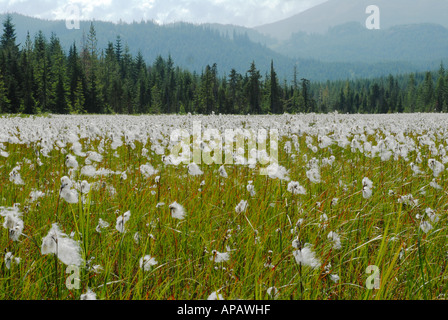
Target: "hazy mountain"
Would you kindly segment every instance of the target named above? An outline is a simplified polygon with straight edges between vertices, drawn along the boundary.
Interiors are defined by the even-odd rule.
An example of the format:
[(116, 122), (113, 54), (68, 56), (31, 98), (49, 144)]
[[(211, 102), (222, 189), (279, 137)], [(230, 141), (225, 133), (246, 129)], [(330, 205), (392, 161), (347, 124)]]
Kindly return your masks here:
[(422, 62), (429, 61), (435, 61), (448, 58), (448, 29), (440, 25), (428, 24), (419, 24), (394, 26), (387, 29), (375, 30), (369, 30), (358, 23), (352, 22), (330, 28), (326, 34), (309, 34), (302, 32), (293, 34), (291, 38), (272, 47), (277, 51), (291, 57), (312, 58), (330, 62), (339, 61), (362, 62), (407, 61)]
[[(107, 48), (108, 42), (116, 43), (117, 36), (120, 37), (123, 48), (127, 45), (131, 54), (135, 55), (140, 51), (147, 62), (151, 65), (159, 55), (166, 57), (170, 54), (176, 65), (199, 73), (208, 65), (216, 63), (221, 74), (228, 74), (233, 67), (240, 73), (244, 73), (249, 69), (251, 62), (255, 60), (257, 67), (264, 72), (269, 70), (271, 59), (275, 61), (279, 69), (279, 74), (292, 73), (292, 67), (295, 61), (249, 39), (247, 32), (251, 30), (239, 27), (235, 35), (230, 31), (237, 27), (225, 26), (197, 25), (189, 23), (177, 23), (161, 25), (148, 21), (128, 24), (97, 21), (92, 21), (96, 31), (98, 53)], [(18, 43), (24, 44), (28, 31), (32, 39), (40, 29), (48, 40), (53, 32), (59, 39), (66, 52), (74, 42), (80, 49), (89, 32), (91, 21), (80, 21), (80, 29), (67, 29), (65, 21), (44, 20), (12, 13), (13, 22), (15, 25)], [(6, 14), (0, 14), (0, 22), (4, 21)], [(256, 30), (251, 33), (256, 34)]]
[(259, 43), (263, 45), (270, 46), (276, 45), (278, 43), (278, 39), (272, 37), (268, 35), (263, 34), (254, 29), (246, 27), (228, 24), (210, 23), (206, 23), (201, 25), (219, 31), (222, 36), (230, 37), (232, 40), (234, 35), (247, 35), (252, 42)]
[(256, 30), (260, 32), (282, 40), (288, 39), (294, 33), (300, 32), (313, 33), (325, 33), (329, 28), (350, 22), (357, 22), (364, 25), (369, 14), (366, 14), (366, 8), (370, 5), (377, 5), (380, 9), (380, 27), (385, 29), (394, 26), (401, 25), (426, 23), (439, 24), (448, 28), (448, 21), (447, 17), (448, 7), (448, 1), (444, 0), (377, 0), (373, 1), (369, 0), (328, 0), (328, 1), (284, 20), (254, 28)]
[[(311, 55), (307, 58), (287, 57), (261, 44), (251, 41), (249, 37), (257, 37), (260, 42), (269, 42), (269, 39), (241, 27), (213, 25), (197, 25), (186, 23), (179, 23), (167, 25), (160, 25), (150, 22), (144, 22), (128, 24), (124, 23), (118, 24), (108, 22), (94, 21), (99, 53), (107, 47), (108, 42), (115, 43), (118, 35), (122, 42), (123, 48), (127, 45), (130, 53), (134, 56), (140, 51), (148, 64), (152, 64), (159, 54), (166, 58), (169, 54), (177, 66), (199, 73), (208, 65), (216, 63), (220, 75), (229, 74), (232, 68), (244, 75), (250, 67), (251, 62), (255, 61), (257, 69), (264, 75), (269, 74), (271, 60), (274, 60), (275, 69), (280, 79), (292, 80), (295, 65), (300, 76), (314, 81), (378, 77), (390, 74), (396, 74), (420, 71), (437, 68), (440, 60), (429, 62), (420, 63), (401, 61), (399, 56), (392, 61), (373, 64), (369, 62), (358, 63), (349, 61), (334, 63), (320, 61)], [(88, 21), (81, 22), (79, 30), (66, 28), (65, 21), (50, 21), (13, 14), (13, 21), (16, 29), (17, 43), (23, 45), (28, 31), (32, 39), (40, 29), (49, 40), (52, 33), (55, 33), (66, 52), (74, 42), (80, 49), (92, 23)], [(5, 15), (0, 15), (0, 21), (4, 21)]]

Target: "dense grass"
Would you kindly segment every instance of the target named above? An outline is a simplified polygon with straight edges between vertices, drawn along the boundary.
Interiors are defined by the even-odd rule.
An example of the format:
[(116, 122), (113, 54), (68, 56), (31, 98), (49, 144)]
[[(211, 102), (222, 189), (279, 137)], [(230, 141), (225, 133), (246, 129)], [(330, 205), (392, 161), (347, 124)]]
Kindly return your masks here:
[[(112, 151), (110, 140), (82, 138), (83, 151), (104, 149), (102, 161), (96, 166), (118, 172), (126, 171), (127, 179), (118, 174), (91, 177), (79, 175), (86, 159), (76, 155), (80, 168), (72, 174), (65, 165), (65, 154), (58, 147), (51, 150), (47, 157), (38, 157), (39, 143), (20, 144), (4, 142), (4, 149), (10, 156), (0, 158), (0, 205), (8, 209), (18, 202), (24, 224), (23, 234), (18, 241), (12, 241), (6, 228), (0, 228), (0, 247), (22, 260), (7, 268), (4, 259), (0, 262), (0, 299), (78, 299), (90, 288), (99, 299), (205, 299), (216, 290), (226, 299), (274, 299), (266, 290), (272, 286), (278, 289), (277, 299), (444, 299), (448, 288), (446, 265), (447, 259), (447, 195), (446, 172), (442, 172), (437, 181), (441, 191), (428, 185), (435, 178), (426, 164), (431, 155), (427, 146), (420, 146), (423, 161), (420, 165), (423, 174), (414, 175), (406, 158), (384, 160), (334, 144), (314, 152), (308, 146), (307, 134), (303, 133), (298, 139), (300, 150), (293, 149), (290, 155), (282, 147), (291, 138), (282, 136), (278, 163), (289, 170), (289, 178), (305, 187), (307, 194), (293, 194), (286, 189), (289, 182), (260, 175), (257, 170), (239, 165), (226, 165), (228, 177), (223, 179), (218, 173), (219, 165), (200, 165), (203, 175), (190, 176), (185, 165), (164, 165), (161, 156), (151, 151), (151, 142), (126, 144)], [(83, 259), (87, 264), (80, 269), (80, 289), (67, 289), (67, 266), (51, 254), (41, 254), (42, 240), (56, 221), (62, 231), (79, 242)], [(86, 180), (92, 186), (82, 202), (70, 204), (60, 197), (61, 177), (71, 175), (73, 181)], [(298, 264), (293, 255), (293, 241), (297, 237), (303, 245), (308, 242), (320, 263), (318, 268)], [(320, 166), (321, 183), (311, 183), (306, 175), (308, 161), (314, 157), (321, 160), (334, 155), (333, 165)], [(440, 218), (428, 233), (422, 231), (417, 214), (424, 216), (426, 208), (432, 208)], [(371, 264), (380, 268), (380, 289), (367, 289), (366, 283), (371, 275), (365, 271)], [(175, 201), (185, 208), (185, 220), (173, 219), (168, 206)], [(128, 211), (132, 213), (123, 234), (115, 228), (117, 217)], [(25, 185), (17, 185), (10, 181), (9, 173), (21, 162), (20, 173)], [(146, 271), (139, 267), (139, 260), (146, 255), (153, 256), (158, 263)], [(364, 176), (373, 181), (372, 197), (365, 199), (362, 193)], [(146, 178), (139, 170), (140, 165), (150, 163), (159, 172)], [(231, 253), (228, 261), (215, 263), (212, 250)], [(410, 194), (420, 201), (416, 206), (399, 203), (400, 196)], [(327, 236), (331, 230), (341, 237), (341, 248), (337, 249)], [(29, 197), (32, 190), (41, 190), (45, 195), (32, 203)], [(235, 208), (241, 200), (248, 200), (246, 212), (236, 213)], [(95, 230), (100, 218), (110, 224), (99, 233)], [(373, 144), (382, 131), (378, 129), (367, 137)], [(246, 188), (251, 180), (257, 194), (252, 196)], [(311, 135), (312, 144), (318, 146), (318, 135)], [(411, 151), (408, 159), (415, 159), (417, 152)], [(142, 155), (143, 148), (149, 149), (148, 156)], [(409, 135), (416, 142), (419, 134)], [(340, 280), (331, 279), (336, 274)]]

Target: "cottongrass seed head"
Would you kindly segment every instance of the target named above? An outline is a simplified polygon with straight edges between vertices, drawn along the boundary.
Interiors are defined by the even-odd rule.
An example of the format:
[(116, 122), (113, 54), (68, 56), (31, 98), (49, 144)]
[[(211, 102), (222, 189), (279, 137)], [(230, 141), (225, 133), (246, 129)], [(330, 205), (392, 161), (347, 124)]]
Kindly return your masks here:
[(116, 223), (116, 230), (121, 233), (125, 233), (126, 231), (125, 225), (128, 220), (130, 219), (131, 213), (129, 210), (122, 215), (117, 218)]
[(240, 202), (235, 208), (236, 213), (242, 213), (246, 211), (248, 204), (247, 200), (241, 200)]
[(213, 256), (209, 259), (212, 260), (216, 263), (224, 262), (229, 260), (230, 258), (230, 253), (228, 252), (224, 252), (222, 253), (215, 250), (212, 251)]
[(319, 259), (315, 257), (315, 253), (311, 250), (311, 245), (307, 243), (302, 249), (299, 249), (293, 252), (294, 257), (297, 263), (302, 265), (309, 266), (314, 269), (315, 269), (321, 266)]
[(18, 207), (16, 206), (11, 208), (3, 209), (0, 211), (0, 215), (5, 217), (3, 227), (9, 231), (9, 235), (10, 239), (14, 241), (18, 241), (20, 236), (22, 235), (24, 224), (21, 218), (21, 212), (20, 212)]
[(81, 294), (80, 299), (81, 300), (97, 300), (96, 297), (96, 293), (95, 293), (90, 289), (88, 288), (87, 292), (85, 294)]
[(151, 255), (145, 255), (144, 257), (140, 258), (139, 263), (140, 268), (144, 271), (148, 271), (150, 270), (152, 266), (156, 265), (159, 263), (154, 259), (156, 258), (149, 256)]
[(176, 219), (183, 220), (185, 217), (185, 210), (182, 205), (181, 205), (175, 201), (169, 206), (170, 212), (172, 217)]
[(208, 296), (207, 300), (224, 300), (224, 296), (223, 298), (222, 294), (219, 294), (218, 291), (214, 291), (216, 292), (213, 292)]
[(54, 254), (58, 257), (60, 261), (67, 265), (82, 266), (83, 260), (80, 254), (81, 250), (78, 242), (70, 238), (65, 234), (61, 232), (57, 223), (54, 223), (51, 228), (46, 237), (42, 239), (41, 253), (44, 255), (50, 254)]

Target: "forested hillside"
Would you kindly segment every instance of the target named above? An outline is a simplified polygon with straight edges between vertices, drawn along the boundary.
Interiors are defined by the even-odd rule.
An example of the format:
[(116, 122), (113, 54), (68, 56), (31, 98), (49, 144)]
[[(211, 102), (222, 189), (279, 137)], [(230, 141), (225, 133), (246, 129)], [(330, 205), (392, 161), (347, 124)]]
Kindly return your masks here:
[(362, 80), (315, 82), (302, 76), (301, 65), (291, 68), (292, 81), (282, 80), (277, 74), (275, 61), (271, 59), (269, 72), (261, 72), (255, 62), (249, 63), (243, 73), (233, 69), (226, 76), (218, 73), (218, 64), (205, 64), (201, 72), (192, 72), (178, 66), (170, 55), (157, 57), (152, 64), (145, 60), (141, 52), (133, 55), (123, 43), (120, 37), (108, 42), (105, 48), (99, 48), (95, 27), (92, 22), (81, 47), (73, 43), (66, 54), (57, 35), (53, 33), (48, 40), (41, 31), (32, 37), (28, 32), (25, 42), (19, 45), (12, 17), (8, 16), (4, 21), (0, 41), (0, 112), (35, 114), (45, 112), (65, 114), (70, 113), (110, 113), (129, 114), (152, 113), (202, 113), (245, 114), (315, 112), (329, 112), (335, 110), (352, 113), (363, 112), (370, 113), (447, 111), (448, 93), (448, 76), (442, 65), (440, 71)]
[[(390, 73), (395, 74), (426, 70), (430, 67), (437, 68), (440, 61), (436, 59), (435, 63), (417, 63), (406, 61), (400, 61), (400, 54), (392, 61), (373, 63), (371, 61), (357, 62), (347, 60), (335, 63), (330, 63), (320, 60), (320, 55), (302, 58), (295, 56), (288, 57), (267, 47), (273, 44), (270, 40), (253, 30), (234, 26), (223, 26), (214, 24), (204, 25), (197, 25), (189, 23), (180, 23), (164, 25), (159, 25), (150, 21), (142, 21), (129, 24), (98, 21), (94, 21), (97, 42), (96, 44), (98, 55), (104, 54), (109, 42), (115, 43), (119, 37), (123, 49), (136, 56), (140, 53), (147, 63), (153, 63), (159, 56), (166, 57), (171, 56), (178, 66), (191, 72), (200, 73), (204, 71), (207, 64), (211, 66), (216, 63), (220, 76), (229, 75), (233, 69), (239, 73), (244, 74), (251, 63), (255, 62), (262, 75), (269, 73), (271, 60), (275, 61), (276, 71), (279, 78), (291, 81), (293, 77), (293, 66), (297, 65), (300, 76), (315, 81), (380, 77)], [(26, 41), (28, 31), (32, 39), (41, 31), (42, 35), (49, 40), (54, 32), (57, 36), (63, 51), (68, 54), (70, 47), (76, 44), (77, 48), (85, 47), (92, 21), (80, 21), (80, 29), (67, 29), (65, 21), (61, 20), (44, 20), (25, 16), (18, 14), (11, 14), (16, 30), (16, 42), (21, 49)], [(7, 15), (0, 15), (1, 21), (5, 21)], [(304, 43), (303, 47), (310, 45)]]

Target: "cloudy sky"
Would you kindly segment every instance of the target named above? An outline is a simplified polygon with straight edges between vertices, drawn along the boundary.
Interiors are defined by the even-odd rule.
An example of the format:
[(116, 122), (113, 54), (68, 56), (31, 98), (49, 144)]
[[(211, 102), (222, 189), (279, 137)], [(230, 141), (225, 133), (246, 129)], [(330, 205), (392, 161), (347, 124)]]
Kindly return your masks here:
[(0, 0), (0, 13), (15, 12), (44, 19), (64, 19), (78, 10), (83, 21), (91, 19), (111, 21), (116, 22), (120, 20), (127, 22), (146, 20), (153, 20), (159, 23), (167, 23), (181, 21), (197, 23), (213, 22), (227, 24), (233, 24), (251, 27), (277, 21), (291, 16), (328, 0), (123, 0)]

